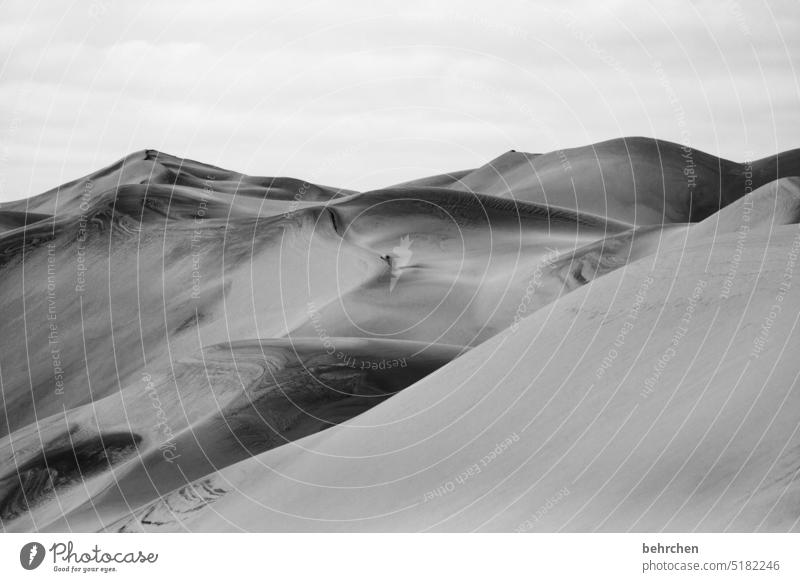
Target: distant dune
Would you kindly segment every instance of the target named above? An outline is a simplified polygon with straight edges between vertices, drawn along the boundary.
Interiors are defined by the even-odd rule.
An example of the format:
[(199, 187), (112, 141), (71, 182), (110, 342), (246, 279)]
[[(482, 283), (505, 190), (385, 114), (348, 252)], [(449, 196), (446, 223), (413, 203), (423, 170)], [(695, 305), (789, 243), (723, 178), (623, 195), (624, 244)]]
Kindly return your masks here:
[(29, 199), (0, 205), (0, 521), (4, 531), (795, 531), (800, 529), (800, 394), (798, 260), (800, 253), (800, 149), (747, 163), (732, 162), (666, 141), (626, 138), (541, 155), (510, 151), (478, 169), (453, 172), (368, 192), (355, 192), (288, 178), (253, 177), (150, 150), (134, 153), (107, 168)]

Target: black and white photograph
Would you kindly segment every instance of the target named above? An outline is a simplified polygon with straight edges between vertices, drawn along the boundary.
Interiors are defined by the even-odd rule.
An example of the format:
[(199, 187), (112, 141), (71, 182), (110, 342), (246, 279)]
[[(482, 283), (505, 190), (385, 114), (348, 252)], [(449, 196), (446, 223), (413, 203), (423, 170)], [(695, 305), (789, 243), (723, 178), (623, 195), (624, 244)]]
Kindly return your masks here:
[(271, 575), (338, 580), (479, 579), (800, 579), (795, 536), (800, 530), (800, 10), (797, 0), (427, 1), (8, 1), (2, 3), (0, 27), (0, 568), (3, 579), (253, 576), (272, 561)]

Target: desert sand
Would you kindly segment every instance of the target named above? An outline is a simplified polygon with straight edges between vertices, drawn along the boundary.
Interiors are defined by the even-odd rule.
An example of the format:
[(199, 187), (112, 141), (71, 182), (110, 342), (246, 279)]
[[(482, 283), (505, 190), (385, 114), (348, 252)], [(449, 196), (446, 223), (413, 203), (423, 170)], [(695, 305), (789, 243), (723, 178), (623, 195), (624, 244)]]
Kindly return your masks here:
[(4, 531), (789, 531), (800, 530), (800, 393), (798, 259), (800, 252), (800, 149), (740, 164), (667, 141), (627, 138), (539, 155), (510, 151), (479, 168), (452, 172), (363, 193), (283, 177), (252, 177), (148, 149), (34, 198), (0, 205), (0, 523)]

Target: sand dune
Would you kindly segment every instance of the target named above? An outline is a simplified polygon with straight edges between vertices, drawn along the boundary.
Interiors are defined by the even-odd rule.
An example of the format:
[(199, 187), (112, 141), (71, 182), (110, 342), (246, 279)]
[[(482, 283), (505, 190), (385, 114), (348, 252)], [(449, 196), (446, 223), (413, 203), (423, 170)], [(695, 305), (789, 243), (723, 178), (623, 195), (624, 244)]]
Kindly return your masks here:
[(734, 293), (722, 297), (725, 272), (714, 262), (727, 259), (729, 248), (700, 244), (664, 255), (655, 273), (647, 260), (601, 279), (526, 319), (517, 332), (506, 331), (359, 419), (377, 427), (373, 440), (341, 426), (300, 441), (301, 451), (285, 446), (220, 472), (211, 482), (228, 493), (212, 506), (181, 522), (188, 529), (307, 530), (499, 530), (566, 531), (751, 530), (783, 531), (798, 529), (800, 490), (792, 478), (797, 467), (797, 366), (788, 355), (798, 348), (796, 295), (786, 294), (782, 305), (788, 317), (773, 323), (759, 351), (760, 327), (769, 317), (792, 246), (798, 251), (798, 228), (785, 226), (768, 244), (763, 234), (752, 240), (741, 260)]
[(0, 205), (0, 370), (4, 413), (0, 419), (0, 520), (5, 531), (386, 530), (508, 531), (797, 530), (798, 526), (796, 378), (797, 302), (793, 279), (800, 242), (800, 149), (743, 165), (662, 141), (629, 138), (539, 155), (510, 152), (484, 166), (360, 194), (286, 178), (254, 178), (147, 149), (89, 176), (28, 200)]
[(749, 163), (736, 163), (672, 143), (648, 138), (622, 138), (582, 147), (561, 150), (541, 155), (510, 151), (484, 166), (459, 177), (451, 187), (514, 199), (570, 208), (638, 225), (668, 222), (694, 222), (704, 219), (748, 192), (780, 177), (800, 175), (800, 152), (796, 150)]
[[(0, 511), (4, 519), (17, 518), (11, 528), (24, 530), (59, 518), (63, 511), (94, 511), (98, 504), (126, 508), (148, 502), (188, 481), (213, 473), (220, 468), (348, 420), (388, 398), (461, 354), (461, 347), (397, 341), (332, 338), (325, 340), (273, 340), (238, 342), (207, 348), (199, 357), (174, 362), (166, 374), (145, 372), (117, 393), (44, 419), (4, 439), (2, 449), (6, 456), (4, 466), (17, 464), (26, 478), (22, 483), (7, 477), (2, 483)], [(43, 460), (38, 447), (45, 441), (48, 458), (63, 450), (107, 447), (127, 430), (134, 444), (125, 449), (127, 454), (96, 455), (67, 470)], [(52, 471), (59, 505), (38, 503), (50, 493), (42, 482)], [(88, 483), (81, 487), (79, 476), (83, 475)], [(86, 502), (86, 488), (93, 492)]]
[(180, 158), (154, 150), (143, 150), (132, 154), (99, 171), (55, 188), (32, 198), (0, 204), (0, 212), (9, 210), (57, 215), (78, 213), (82, 203), (91, 203), (99, 194), (115, 190), (121, 186), (166, 186), (177, 192), (187, 191), (194, 199), (215, 195), (219, 202), (242, 205), (252, 211), (258, 208), (258, 204), (249, 204), (249, 199), (312, 202), (323, 201), (351, 193), (351, 191), (312, 184), (294, 178), (274, 177), (253, 177), (191, 160)]

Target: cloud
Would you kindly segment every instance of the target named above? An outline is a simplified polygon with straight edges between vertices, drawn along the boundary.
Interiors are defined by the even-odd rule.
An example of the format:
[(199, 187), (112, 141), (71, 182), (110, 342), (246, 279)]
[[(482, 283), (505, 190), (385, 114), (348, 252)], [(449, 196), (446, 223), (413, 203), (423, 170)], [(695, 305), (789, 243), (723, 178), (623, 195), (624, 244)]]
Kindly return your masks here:
[(796, 74), (800, 21), (790, 1), (758, 5), (752, 3), (675, 1), (668, 6), (618, 0), (612, 3), (510, 2), (500, 10), (481, 2), (304, 2), (279, 5), (254, 1), (230, 3), (222, 11), (218, 2), (128, 3), (117, 0), (93, 0), (59, 8), (12, 1), (0, 26), (0, 52), (7, 57), (0, 66), (0, 201), (25, 197), (94, 170), (140, 148), (151, 147), (252, 173), (295, 176), (346, 187), (366, 188), (483, 163), (509, 149), (542, 151), (625, 135), (653, 135), (676, 141), (683, 139), (675, 104), (684, 112), (693, 146), (732, 158), (765, 155), (795, 146), (800, 88)]

